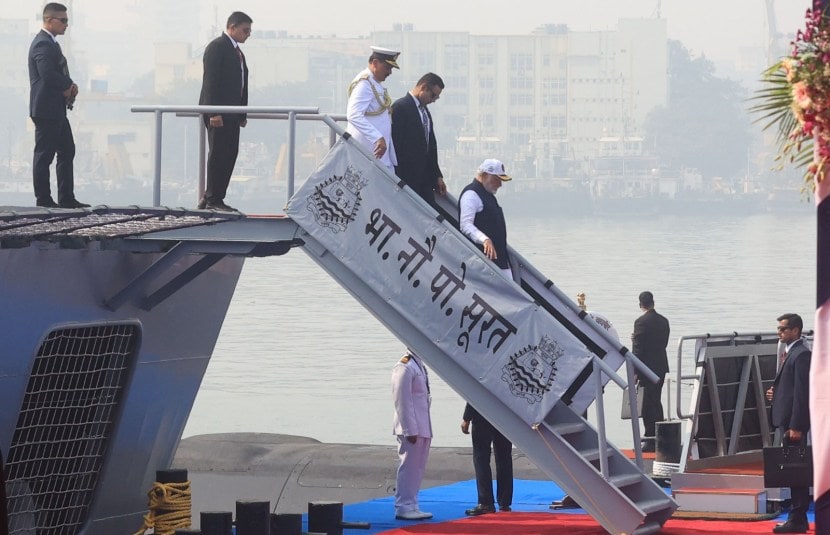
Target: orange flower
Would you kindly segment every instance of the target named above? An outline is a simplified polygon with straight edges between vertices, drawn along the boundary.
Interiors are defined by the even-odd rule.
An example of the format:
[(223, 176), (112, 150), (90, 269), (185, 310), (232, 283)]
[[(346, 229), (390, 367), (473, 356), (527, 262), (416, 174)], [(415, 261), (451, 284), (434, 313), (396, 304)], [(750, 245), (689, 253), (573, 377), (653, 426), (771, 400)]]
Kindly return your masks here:
[(809, 93), (809, 89), (804, 81), (800, 81), (793, 84), (792, 89), (792, 94), (794, 102), (801, 109), (805, 110), (811, 107), (813, 103)]

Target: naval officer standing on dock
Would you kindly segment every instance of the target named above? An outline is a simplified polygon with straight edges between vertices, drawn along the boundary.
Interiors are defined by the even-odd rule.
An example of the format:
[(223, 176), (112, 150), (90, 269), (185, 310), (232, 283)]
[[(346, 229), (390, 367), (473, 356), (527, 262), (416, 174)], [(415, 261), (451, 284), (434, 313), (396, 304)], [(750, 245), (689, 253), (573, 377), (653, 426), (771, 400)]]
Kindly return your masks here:
[(348, 125), (346, 130), (378, 159), (384, 165), (391, 170), (398, 164), (392, 139), (391, 112), (392, 100), (386, 89), (382, 84), (391, 73), (393, 68), (398, 68), (397, 60), (399, 52), (380, 47), (372, 46), (367, 68), (360, 72), (350, 84), (347, 112)]
[(392, 369), (392, 395), (395, 409), (393, 422), (394, 430), (399, 446), (398, 452), (400, 463), (397, 473), (395, 501), (396, 518), (403, 520), (421, 520), (431, 518), (433, 514), (419, 510), (418, 493), (424, 475), (428, 458), (432, 435), (430, 412), (430, 395), (427, 369), (419, 357), (408, 351)]

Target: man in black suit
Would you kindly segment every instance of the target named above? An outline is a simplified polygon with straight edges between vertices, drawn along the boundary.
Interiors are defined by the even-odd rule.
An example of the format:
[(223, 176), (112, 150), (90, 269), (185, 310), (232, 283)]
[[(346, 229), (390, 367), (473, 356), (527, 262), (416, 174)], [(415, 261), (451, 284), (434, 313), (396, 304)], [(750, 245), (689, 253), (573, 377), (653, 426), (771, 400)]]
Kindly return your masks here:
[(655, 446), (654, 442), (656, 422), (664, 420), (664, 416), (661, 398), (664, 379), (669, 370), (666, 350), (670, 333), (669, 321), (654, 310), (654, 297), (650, 291), (644, 291), (639, 294), (639, 305), (644, 314), (635, 320), (632, 338), (632, 351), (660, 379), (655, 385), (648, 381), (637, 381), (643, 388), (642, 418), (644, 424), (643, 451), (654, 451)]
[[(207, 45), (203, 57), (203, 81), (199, 105), (233, 106), (246, 106), (248, 102), (248, 67), (239, 45), (245, 42), (251, 33), (252, 19), (246, 14), (238, 11), (232, 13), (228, 18), (225, 32)], [(206, 190), (197, 207), (231, 212), (235, 209), (225, 204), (224, 200), (237, 157), (239, 148), (240, 128), (247, 125), (246, 114), (220, 114), (210, 115), (204, 114), (203, 120), (208, 131), (209, 152), (207, 166), (207, 177)]]
[[(477, 486), (478, 504), (474, 507), (465, 511), (467, 516), (475, 516), (495, 512), (495, 503), (498, 503), (500, 511), (507, 512), (511, 511), (513, 492), (513, 478), (512, 443), (475, 409), (468, 402), (464, 410), (461, 426), (463, 434), (470, 434), (470, 426), (472, 422), (472, 438), (473, 460)], [(491, 449), (495, 460), (497, 489), (495, 499), (493, 494), (492, 473), (490, 465)]]
[(397, 100), (392, 106), (392, 137), (397, 156), (396, 175), (402, 179), (417, 193), (430, 204), (434, 204), (434, 191), (441, 195), (446, 194), (446, 188), (438, 162), (437, 153), (437, 144), (431, 115), (427, 106), (439, 99), (444, 87), (443, 80), (437, 75), (430, 72), (421, 77), (414, 88), (405, 96)]
[[(810, 428), (809, 393), (811, 353), (801, 338), (803, 326), (802, 318), (796, 314), (788, 313), (777, 318), (778, 324), (777, 330), (779, 339), (785, 346), (785, 351), (773, 384), (766, 393), (766, 398), (772, 402), (771, 423), (775, 428), (775, 444), (780, 445), (806, 445), (808, 432)], [(791, 509), (786, 522), (778, 525), (773, 529), (773, 533), (807, 533), (809, 526), (807, 516), (810, 499), (808, 487), (791, 487)]]
[[(79, 89), (70, 77), (66, 60), (55, 37), (64, 34), (68, 26), (67, 7), (58, 3), (47, 3), (43, 10), (43, 28), (35, 37), (29, 49), (28, 64), (30, 83), (30, 116), (35, 125), (35, 142), (33, 162), (33, 186), (37, 206), (51, 208), (82, 208), (90, 206), (76, 200), (74, 194), (74, 178), (73, 161), (75, 153), (75, 143), (66, 111), (72, 108)], [(58, 204), (51, 196), (49, 167), (57, 154), (56, 172), (58, 193)]]

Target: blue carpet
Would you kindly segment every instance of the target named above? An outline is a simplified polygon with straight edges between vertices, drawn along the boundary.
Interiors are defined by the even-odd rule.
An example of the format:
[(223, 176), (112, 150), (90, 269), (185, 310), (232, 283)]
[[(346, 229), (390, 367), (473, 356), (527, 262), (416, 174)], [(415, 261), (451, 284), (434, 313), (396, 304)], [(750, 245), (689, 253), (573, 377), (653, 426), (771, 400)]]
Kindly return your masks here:
[[(419, 494), (420, 510), (433, 513), (433, 518), (425, 522), (439, 523), (463, 518), (465, 510), (476, 505), (477, 497), (475, 480), (469, 480), (449, 485), (421, 490)], [(354, 534), (374, 534), (400, 527), (413, 525), (412, 521), (395, 520), (394, 497), (391, 496), (344, 506), (344, 522), (371, 522), (371, 529), (367, 531), (347, 531)], [(549, 511), (550, 502), (564, 498), (564, 493), (554, 482), (516, 479), (514, 485), (513, 510), (527, 512)], [(556, 511), (585, 513), (581, 509)]]
[[(346, 533), (371, 535), (397, 528), (409, 526), (414, 524), (446, 522), (463, 518), (465, 509), (475, 506), (477, 497), (475, 480), (469, 480), (453, 484), (425, 489), (419, 493), (421, 510), (433, 513), (433, 518), (422, 522), (402, 521), (394, 518), (394, 497), (390, 496), (344, 506), (344, 522), (369, 522), (372, 527), (368, 530), (346, 530)], [(516, 479), (514, 485), (513, 510), (519, 512), (551, 512), (549, 507), (552, 502), (564, 498), (564, 492), (554, 483), (549, 481), (527, 480)], [(583, 509), (563, 509), (555, 512), (562, 513), (584, 514)], [(814, 522), (814, 512), (812, 504), (808, 515), (810, 522)], [(786, 513), (781, 513), (777, 521), (786, 521)], [(307, 531), (307, 515), (304, 515), (303, 524)]]

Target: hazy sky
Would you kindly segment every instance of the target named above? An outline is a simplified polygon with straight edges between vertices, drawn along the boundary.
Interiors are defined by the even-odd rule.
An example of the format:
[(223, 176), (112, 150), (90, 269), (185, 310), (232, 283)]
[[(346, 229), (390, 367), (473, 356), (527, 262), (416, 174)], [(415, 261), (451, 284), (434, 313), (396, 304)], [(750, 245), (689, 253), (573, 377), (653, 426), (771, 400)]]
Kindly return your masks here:
[[(202, 4), (205, 8), (199, 24), (207, 25), (214, 9), (222, 23), (233, 9), (246, 11), (254, 20), (255, 29), (287, 30), (291, 34), (336, 34), (346, 36), (366, 35), (374, 30), (389, 30), (394, 22), (412, 22), (416, 30), (467, 31), (478, 34), (526, 34), (542, 23), (564, 23), (574, 30), (596, 30), (613, 28), (618, 19), (626, 17), (643, 18), (655, 17), (660, 3), (661, 16), (668, 20), (669, 37), (681, 41), (696, 54), (703, 53), (713, 60), (735, 57), (742, 46), (763, 46), (766, 38), (765, 0), (608, 0), (521, 0), (513, 2), (502, 0), (423, 0), (407, 2), (391, 0), (384, 3), (377, 0), (304, 0), (300, 2), (282, 2), (271, 0), (204, 0)], [(83, 10), (90, 23), (100, 27), (118, 28), (128, 6), (141, 6), (141, 0), (73, 0), (73, 10)], [(803, 15), (812, 0), (774, 0), (779, 31), (790, 34), (803, 25)], [(3, 0), (3, 17), (32, 19), (37, 9), (32, 1), (15, 2)], [(195, 21), (182, 21), (189, 25)]]

